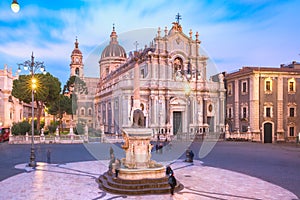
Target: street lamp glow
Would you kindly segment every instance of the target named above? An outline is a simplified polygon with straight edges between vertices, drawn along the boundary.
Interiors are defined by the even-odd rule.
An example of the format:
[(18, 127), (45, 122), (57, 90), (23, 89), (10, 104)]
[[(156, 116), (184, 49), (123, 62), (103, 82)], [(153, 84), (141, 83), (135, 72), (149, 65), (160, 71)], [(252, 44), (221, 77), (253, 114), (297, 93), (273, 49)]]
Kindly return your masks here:
[(17, 1), (18, 0), (13, 0), (12, 5), (11, 3), (11, 8), (14, 13), (18, 13), (20, 9), (20, 7)]
[(45, 67), (43, 64), (43, 62), (40, 62), (34, 61), (33, 51), (32, 53), (31, 60), (26, 61), (23, 63), (19, 64), (18, 71), (20, 74), (21, 70), (20, 66), (23, 66), (25, 70), (28, 70), (29, 69), (31, 76), (31, 100), (32, 98), (31, 104), (32, 112), (31, 129), (32, 133), (31, 138), (31, 149), (29, 166), (35, 168), (36, 166), (35, 156), (34, 139), (34, 94), (35, 90), (37, 87), (38, 86), (37, 81), (34, 76), (36, 71), (36, 70), (40, 69), (40, 71), (44, 74), (46, 73), (45, 68)]
[(36, 85), (37, 82), (35, 78), (32, 78), (32, 88), (34, 91), (37, 87), (37, 83)]

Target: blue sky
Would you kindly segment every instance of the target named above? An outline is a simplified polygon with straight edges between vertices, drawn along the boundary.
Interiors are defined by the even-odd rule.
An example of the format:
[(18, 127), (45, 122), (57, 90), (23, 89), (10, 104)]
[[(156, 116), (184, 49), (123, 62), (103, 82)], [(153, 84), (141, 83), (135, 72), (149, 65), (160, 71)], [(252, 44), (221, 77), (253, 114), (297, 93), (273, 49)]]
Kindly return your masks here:
[[(69, 76), (70, 55), (74, 47), (74, 42), (77, 35), (79, 42), (79, 46), (83, 54), (88, 76), (98, 76), (98, 62), (100, 55), (99, 49), (107, 45), (112, 28), (114, 22), (121, 45), (127, 41), (129, 33), (133, 32), (141, 46), (145, 44), (141, 40), (146, 39), (149, 43), (153, 38), (158, 27), (164, 29), (165, 25), (170, 29), (172, 24), (175, 20), (175, 15), (179, 12), (182, 16), (181, 24), (186, 35), (192, 28), (194, 35), (198, 30), (202, 47), (220, 71), (233, 71), (245, 66), (271, 66), (278, 67), (282, 63), (289, 63), (294, 60), (300, 61), (300, 26), (299, 13), (300, 1), (296, 0), (262, 0), (258, 1), (254, 0), (227, 1), (215, 0), (176, 1), (168, 0), (164, 1), (154, 0), (149, 1), (91, 0), (65, 0), (55, 1), (33, 0), (18, 0), (21, 7), (19, 14), (13, 13), (10, 9), (11, 0), (1, 0), (0, 5), (0, 64), (2, 69), (5, 63), (16, 72), (17, 64), (29, 59), (33, 50), (37, 61), (44, 61), (48, 71), (59, 79), (64, 85)], [(135, 49), (134, 45), (131, 43), (123, 46), (129, 51)], [(143, 30), (143, 34), (138, 36), (138, 30)], [(149, 35), (144, 35), (149, 29)], [(92, 54), (98, 48), (96, 55)]]

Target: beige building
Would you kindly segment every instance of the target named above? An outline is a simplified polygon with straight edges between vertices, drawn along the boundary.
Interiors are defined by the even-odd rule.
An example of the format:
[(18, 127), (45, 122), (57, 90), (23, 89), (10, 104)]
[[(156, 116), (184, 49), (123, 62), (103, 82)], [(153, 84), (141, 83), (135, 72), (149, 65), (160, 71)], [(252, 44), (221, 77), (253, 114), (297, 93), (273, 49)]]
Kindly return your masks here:
[(13, 83), (13, 79), (14, 80), (18, 78), (18, 75), (14, 76), (11, 69), (8, 69), (7, 65), (4, 65), (4, 69), (0, 71), (0, 127), (11, 127), (13, 123), (14, 122), (18, 122), (23, 121), (23, 118), (31, 118), (31, 112), (28, 110), (32, 108), (27, 106), (29, 105), (24, 104), (17, 99), (15, 98), (11, 95)]
[(269, 143), (285, 141), (291, 141), (295, 142), (297, 136), (300, 131), (299, 121), (300, 121), (300, 63), (294, 62), (288, 65), (281, 65), (280, 68), (254, 67), (244, 67), (238, 71), (231, 73), (225, 75), (227, 92), (226, 113), (226, 122), (228, 125), (228, 131), (232, 134), (249, 134), (251, 140), (265, 143)]
[(225, 100), (225, 92), (222, 74), (218, 75), (218, 81), (208, 80), (206, 76), (207, 61), (207, 57), (199, 53), (200, 43), (198, 32), (193, 36), (192, 29), (187, 36), (182, 32), (182, 28), (178, 21), (173, 23), (172, 29), (168, 30), (167, 27), (162, 31), (158, 28), (157, 35), (151, 43), (142, 50), (127, 53), (118, 41), (117, 34), (114, 26), (110, 36), (110, 42), (107, 47), (103, 50), (99, 63), (100, 71), (100, 78), (95, 99), (96, 122), (97, 128), (102, 128), (105, 133), (120, 133), (120, 129), (124, 127), (130, 127), (132, 124), (132, 111), (139, 108), (143, 111), (145, 118), (145, 126), (153, 129), (155, 134), (162, 134), (175, 135), (178, 133), (187, 133), (192, 134), (199, 133), (224, 132)]

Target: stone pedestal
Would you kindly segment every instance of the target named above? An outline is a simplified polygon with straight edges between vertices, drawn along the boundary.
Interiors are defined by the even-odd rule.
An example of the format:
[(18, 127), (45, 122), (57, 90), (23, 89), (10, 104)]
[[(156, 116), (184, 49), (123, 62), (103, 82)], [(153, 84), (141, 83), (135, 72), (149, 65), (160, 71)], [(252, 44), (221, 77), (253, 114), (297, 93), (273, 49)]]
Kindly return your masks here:
[(124, 166), (131, 169), (134, 168), (140, 169), (141, 168), (149, 168), (150, 166), (150, 162), (152, 146), (150, 143), (150, 140), (152, 136), (152, 129), (142, 128), (126, 128), (122, 130), (125, 143), (122, 148), (125, 150), (126, 156), (123, 163)]
[(150, 178), (154, 179), (157, 178), (161, 178), (165, 176), (165, 167), (151, 160), (151, 151), (153, 146), (149, 143), (152, 137), (152, 129), (144, 128), (126, 128), (122, 129), (124, 141), (124, 145), (122, 147), (125, 151), (126, 157), (122, 159), (122, 163), (124, 167), (119, 170), (119, 178), (123, 179), (132, 180), (137, 180), (145, 178)]

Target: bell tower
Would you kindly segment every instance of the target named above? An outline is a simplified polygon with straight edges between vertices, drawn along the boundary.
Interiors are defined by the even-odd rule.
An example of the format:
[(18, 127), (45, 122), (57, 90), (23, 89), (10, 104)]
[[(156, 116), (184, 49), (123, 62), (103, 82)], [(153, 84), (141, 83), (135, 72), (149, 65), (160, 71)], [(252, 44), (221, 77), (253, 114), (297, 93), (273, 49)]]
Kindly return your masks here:
[(75, 47), (73, 51), (72, 52), (71, 56), (70, 71), (70, 76), (74, 76), (75, 75), (81, 78), (83, 78), (84, 74), (83, 67), (84, 66), (82, 61), (83, 55), (82, 57), (82, 52), (79, 50), (78, 45), (79, 45), (77, 37), (76, 38), (75, 43)]

